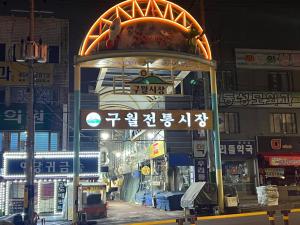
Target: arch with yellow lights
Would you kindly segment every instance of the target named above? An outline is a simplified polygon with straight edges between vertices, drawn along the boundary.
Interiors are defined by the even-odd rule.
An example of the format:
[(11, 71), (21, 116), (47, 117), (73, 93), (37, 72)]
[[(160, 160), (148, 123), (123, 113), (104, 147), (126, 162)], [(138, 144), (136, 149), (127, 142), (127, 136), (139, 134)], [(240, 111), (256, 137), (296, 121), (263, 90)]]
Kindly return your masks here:
[(81, 46), (79, 54), (80, 56), (84, 56), (92, 54), (92, 52), (96, 51), (100, 42), (104, 40), (108, 37), (111, 25), (116, 18), (120, 18), (121, 23), (121, 27), (127, 26), (135, 23), (142, 22), (154, 21), (176, 27), (183, 32), (188, 33), (191, 31), (192, 27), (197, 31), (197, 35), (195, 37), (195, 45), (197, 49), (197, 53), (202, 57), (211, 61), (212, 57), (210, 47), (206, 36), (203, 30), (197, 21), (185, 10), (179, 6), (169, 1), (163, 0), (127, 0), (119, 4), (118, 4), (111, 8), (98, 18), (96, 22), (92, 25)]

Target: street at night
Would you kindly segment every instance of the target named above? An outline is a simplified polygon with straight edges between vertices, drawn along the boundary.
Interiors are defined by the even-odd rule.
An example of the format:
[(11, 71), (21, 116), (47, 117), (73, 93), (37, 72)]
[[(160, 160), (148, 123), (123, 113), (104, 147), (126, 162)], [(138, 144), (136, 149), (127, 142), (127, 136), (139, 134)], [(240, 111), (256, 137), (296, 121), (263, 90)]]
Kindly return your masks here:
[(0, 225), (85, 225), (89, 224), (114, 225), (120, 224), (143, 225), (165, 224), (238, 225), (300, 225), (300, 13), (300, 2), (292, 0), (64, 0), (0, 0)]

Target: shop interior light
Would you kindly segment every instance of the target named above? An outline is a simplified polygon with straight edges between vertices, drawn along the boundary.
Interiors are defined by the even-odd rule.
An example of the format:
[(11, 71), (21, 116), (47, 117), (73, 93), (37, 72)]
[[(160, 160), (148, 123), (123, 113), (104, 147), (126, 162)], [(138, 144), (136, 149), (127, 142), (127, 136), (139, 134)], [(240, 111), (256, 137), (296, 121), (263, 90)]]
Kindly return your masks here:
[(121, 157), (121, 153), (120, 152), (116, 152), (115, 155), (118, 159), (119, 158)]
[(148, 139), (152, 139), (151, 140), (155, 138), (155, 134), (152, 132), (148, 132), (147, 135)]
[(110, 136), (107, 132), (101, 132), (101, 139), (104, 140), (108, 140)]

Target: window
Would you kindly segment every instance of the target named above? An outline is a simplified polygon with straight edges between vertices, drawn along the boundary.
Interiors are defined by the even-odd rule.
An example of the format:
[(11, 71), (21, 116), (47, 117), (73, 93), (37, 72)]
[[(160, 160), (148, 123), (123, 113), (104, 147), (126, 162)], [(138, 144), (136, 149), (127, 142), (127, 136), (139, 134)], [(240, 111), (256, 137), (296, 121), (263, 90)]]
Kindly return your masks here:
[[(57, 133), (45, 132), (36, 132), (35, 134), (34, 147), (35, 151), (57, 151), (58, 149), (58, 135)], [(10, 151), (26, 151), (26, 144), (27, 134), (24, 132), (13, 132), (11, 133), (10, 134)]]
[(59, 52), (59, 46), (49, 46), (49, 63), (59, 63), (60, 60), (58, 59), (60, 58), (59, 55), (60, 55)]
[(239, 131), (239, 118), (238, 113), (220, 113), (219, 116), (220, 132), (223, 133), (228, 133), (226, 134), (233, 133), (238, 133)]
[(5, 89), (1, 89), (0, 87), (0, 103), (4, 103), (5, 101)]
[(3, 150), (3, 134), (4, 133), (0, 132), (0, 152), (4, 151)]
[(5, 44), (1, 43), (0, 44), (0, 61), (5, 61), (6, 49), (6, 48)]
[(292, 75), (289, 73), (285, 71), (278, 71), (274, 72), (269, 72), (268, 75), (269, 90), (272, 91), (282, 91), (284, 92), (293, 90), (293, 86)]
[(297, 133), (296, 120), (296, 115), (293, 113), (272, 113), (270, 116), (270, 128), (272, 133), (285, 133), (292, 134)]
[(220, 90), (227, 91), (232, 91), (237, 90), (237, 81), (236, 74), (232, 71), (219, 71), (218, 74), (219, 79), (219, 83), (218, 85), (220, 88)]

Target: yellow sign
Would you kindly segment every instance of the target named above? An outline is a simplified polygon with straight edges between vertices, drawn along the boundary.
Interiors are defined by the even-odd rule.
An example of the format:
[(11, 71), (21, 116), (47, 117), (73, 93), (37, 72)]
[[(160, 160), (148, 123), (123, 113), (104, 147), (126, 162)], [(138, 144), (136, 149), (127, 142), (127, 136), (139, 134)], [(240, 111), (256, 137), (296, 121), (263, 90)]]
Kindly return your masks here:
[(150, 175), (151, 171), (151, 168), (149, 166), (145, 166), (141, 169), (141, 173), (145, 176)]
[(163, 141), (158, 141), (150, 145), (150, 158), (155, 158), (161, 156), (165, 154), (165, 142)]
[[(14, 62), (0, 62), (0, 85), (6, 86), (13, 85), (28, 85), (29, 83), (28, 77), (29, 69), (27, 65), (22, 63)], [(53, 71), (54, 69), (52, 64), (34, 64), (33, 68), (34, 76), (35, 80), (34, 80), (36, 85), (51, 85), (53, 82)]]

